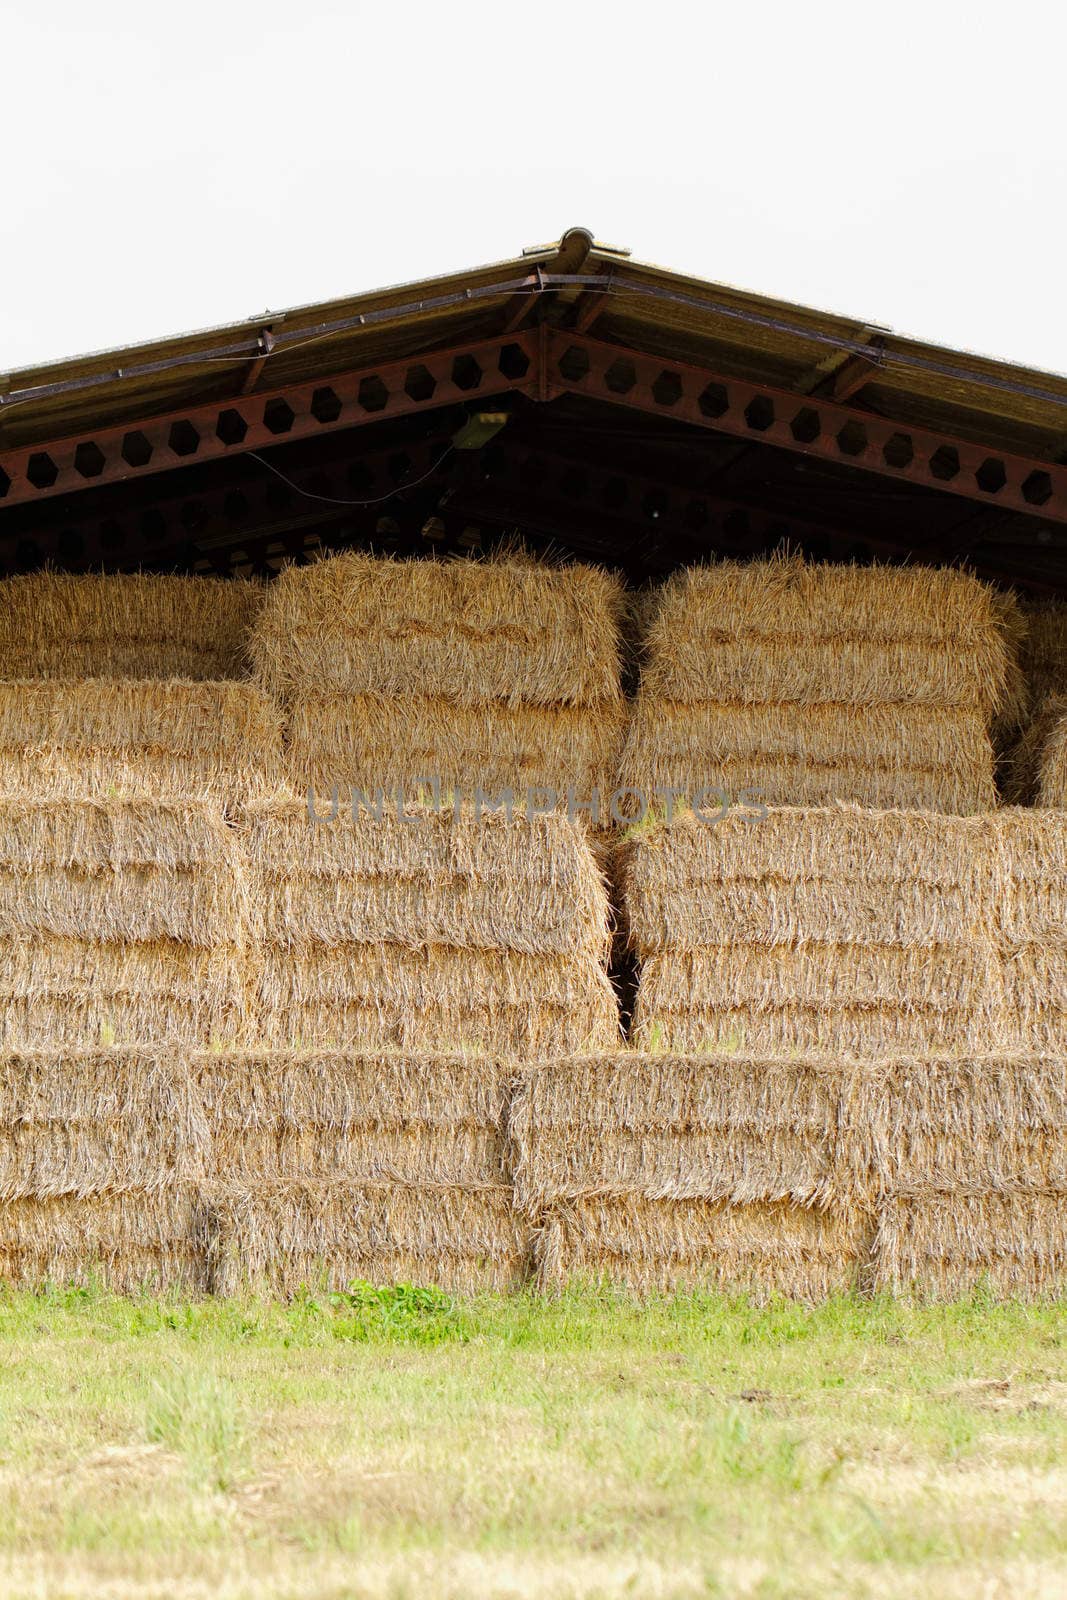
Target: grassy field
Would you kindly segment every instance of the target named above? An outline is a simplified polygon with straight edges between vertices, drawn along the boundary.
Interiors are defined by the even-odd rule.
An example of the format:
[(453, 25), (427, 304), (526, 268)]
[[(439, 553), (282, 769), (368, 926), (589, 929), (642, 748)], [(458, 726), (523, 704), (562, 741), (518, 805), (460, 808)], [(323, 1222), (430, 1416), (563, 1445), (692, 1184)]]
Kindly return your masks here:
[(812, 1311), (783, 1306), (760, 1310), (714, 1298), (663, 1300), (644, 1308), (590, 1291), (545, 1304), (529, 1298), (456, 1304), (432, 1291), (358, 1289), (293, 1304), (127, 1301), (92, 1292), (0, 1296), (0, 1592), (7, 1596), (204, 1597), (499, 1597), (672, 1596), (1062, 1596), (1067, 1588), (1067, 1363), (1064, 1310), (968, 1303), (938, 1310), (845, 1300)]

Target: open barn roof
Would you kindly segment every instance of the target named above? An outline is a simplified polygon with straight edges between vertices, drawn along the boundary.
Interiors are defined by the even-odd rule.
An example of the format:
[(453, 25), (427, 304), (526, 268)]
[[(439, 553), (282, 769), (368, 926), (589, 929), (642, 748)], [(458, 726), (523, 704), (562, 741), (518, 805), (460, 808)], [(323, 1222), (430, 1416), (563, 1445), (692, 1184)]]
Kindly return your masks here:
[[(823, 554), (971, 562), (1000, 578), (1039, 590), (1067, 585), (1067, 378), (899, 337), (888, 329), (678, 275), (596, 243), (585, 229), (571, 229), (559, 242), (492, 266), (0, 376), (0, 565), (205, 563), (219, 569), (259, 538), (267, 564), (279, 553), (263, 541), (275, 529), (281, 554), (297, 555), (312, 541), (368, 536), (366, 501), (389, 506), (403, 543), (404, 512), (472, 526), (511, 528), (644, 571), (726, 548), (763, 547), (778, 529)], [(446, 446), (464, 415), (481, 408), (508, 415), (508, 424), (473, 464)], [(286, 480), (297, 502), (270, 510), (263, 502), (272, 467), (274, 487)], [(243, 524), (228, 529), (221, 507), (244, 495)], [(208, 507), (209, 526), (178, 509), (198, 499)]]

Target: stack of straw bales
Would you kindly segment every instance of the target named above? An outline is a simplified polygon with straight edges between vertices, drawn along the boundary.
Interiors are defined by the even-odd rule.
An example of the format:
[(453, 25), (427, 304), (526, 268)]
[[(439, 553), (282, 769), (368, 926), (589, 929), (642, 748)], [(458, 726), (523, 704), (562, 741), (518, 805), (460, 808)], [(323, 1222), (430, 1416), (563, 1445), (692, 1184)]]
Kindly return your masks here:
[(25, 797), (212, 799), (235, 811), (246, 800), (275, 793), (281, 783), (281, 712), (259, 688), (234, 678), (247, 672), (246, 636), (265, 592), (262, 585), (242, 581), (145, 575), (71, 576), (45, 572), (0, 583), (0, 792)]
[(995, 937), (1001, 964), (1003, 1007), (1000, 1034), (1006, 1047), (1026, 1052), (1067, 1054), (1067, 811), (1007, 807), (989, 819), (990, 858), (987, 882), (986, 920)]
[(1067, 696), (1067, 604), (1061, 601), (1025, 601), (1022, 607), (1026, 628), (1021, 650), (1021, 664), (1028, 684), (1031, 704), (1036, 712), (1040, 710), (1051, 695)]
[(965, 1059), (897, 1059), (852, 1070), (841, 1118), (842, 1148), (853, 1168), (857, 1185), (869, 1185), (878, 1219), (867, 1283), (874, 1288), (940, 1299), (969, 1293), (983, 1283), (997, 1294), (1025, 1298), (1062, 1294), (1067, 1286), (1067, 1059), (1057, 1056), (1002, 1055)]
[(772, 1055), (815, 1050), (875, 1059), (892, 1052), (966, 1051), (983, 1048), (999, 1013), (998, 959), (981, 914), (989, 819), (839, 808), (771, 808), (766, 815), (734, 810), (717, 823), (702, 823), (690, 814), (637, 832), (620, 849), (620, 864), (629, 934), (641, 963), (632, 1037), (639, 1047), (672, 1051), (751, 1052)]
[(251, 581), (146, 574), (92, 575), (86, 576), (44, 572), (0, 580), (0, 665), (6, 679), (59, 678), (109, 678), (215, 680), (245, 676), (247, 669), (247, 636), (265, 593), (263, 585)]
[(268, 797), (282, 787), (281, 714), (269, 697), (250, 683), (98, 678), (94, 679), (0, 681), (0, 793), (81, 798), (106, 797), (213, 800), (233, 811), (251, 799)]
[(309, 567), (287, 569), (274, 585), (253, 634), (253, 650), (260, 681), (288, 706), (291, 773), (296, 789), (411, 792), (415, 782), (439, 778), (443, 790), (473, 799), (476, 791), (574, 790), (583, 802), (594, 788), (609, 791), (626, 716), (620, 676), (621, 585), (605, 572), (582, 566), (555, 568), (514, 557), (485, 562), (393, 561), (352, 551)]
[(334, 821), (313, 823), (305, 801), (286, 800), (249, 808), (244, 826), (264, 947), (258, 958), (258, 1037), (273, 1045), (333, 1046), (351, 1049), (525, 1055), (612, 1047), (618, 1040), (617, 1008), (606, 970), (610, 916), (603, 882), (582, 827), (557, 814), (526, 818), (420, 806), (381, 808), (379, 814), (342, 808)]
[(621, 1055), (547, 1063), (532, 1069), (519, 1088), (510, 1119), (517, 1201), (540, 1226), (536, 1251), (540, 1286), (555, 1289), (571, 1276), (606, 1277), (639, 1291), (710, 1288), (817, 1299), (855, 1284), (865, 1263), (871, 1229), (870, 1213), (839, 1180), (839, 1112), (846, 1069), (829, 1059), (787, 1062), (731, 1057)]
[(0, 1054), (0, 1279), (31, 1286), (46, 1282), (83, 1282), (97, 1274), (113, 1289), (126, 1293), (142, 1286), (200, 1288), (206, 1285), (207, 1240), (198, 1184), (206, 1172), (210, 1141), (204, 1112), (187, 1063), (179, 1052), (113, 1048), (82, 1052), (54, 1049)]
[(198, 1055), (195, 1074), (214, 1139), (213, 1276), (216, 1289), (233, 1292), (250, 1282), (278, 1294), (323, 1281), (338, 1289), (352, 1280), (432, 1282), (455, 1292), (508, 1288), (522, 1277), (528, 1256), (528, 1229), (512, 1207), (505, 1157), (505, 1119), (511, 1079), (508, 1067), (489, 1058), (280, 1050)]
[(202, 1044), (238, 1037), (245, 1023), (245, 980), (242, 943), (249, 911), (240, 851), (218, 808), (202, 803), (0, 799), (0, 980), (3, 990), (0, 1036), (7, 1047), (85, 1047), (104, 1044)]
[(692, 800), (703, 790), (722, 790), (733, 799), (757, 790), (772, 805), (825, 805), (840, 800), (881, 807), (919, 808), (966, 814), (990, 809), (996, 802), (990, 722), (1017, 693), (1007, 613), (992, 591), (961, 572), (807, 565), (798, 559), (775, 559), (765, 562), (731, 563), (681, 572), (664, 586), (647, 630), (643, 673), (621, 765), (621, 782), (648, 795), (670, 789)]

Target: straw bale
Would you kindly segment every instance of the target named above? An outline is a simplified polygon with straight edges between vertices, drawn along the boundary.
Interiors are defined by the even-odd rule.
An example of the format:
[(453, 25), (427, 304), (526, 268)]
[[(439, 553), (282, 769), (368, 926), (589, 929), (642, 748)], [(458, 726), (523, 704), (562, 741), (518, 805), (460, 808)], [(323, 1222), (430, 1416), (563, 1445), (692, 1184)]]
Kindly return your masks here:
[(771, 805), (828, 806), (842, 800), (876, 808), (899, 807), (968, 814), (991, 809), (996, 803), (993, 750), (983, 713), (972, 707), (939, 708), (905, 704), (851, 705), (696, 703), (661, 700), (642, 693), (635, 705), (619, 769), (619, 784), (650, 796), (671, 790), (693, 801), (702, 790), (721, 790), (735, 802), (743, 793), (756, 794)]
[(530, 1242), (526, 1225), (511, 1205), (511, 1190), (503, 1185), (455, 1186), (294, 1182), (225, 1187), (214, 1197), (213, 1286), (218, 1293), (234, 1294), (247, 1286), (286, 1296), (306, 1286), (343, 1289), (355, 1279), (384, 1284), (403, 1282), (437, 1286), (460, 1295), (515, 1287), (526, 1272)]
[(931, 1189), (1020, 1190), (1026, 1188), (1067, 1190), (1067, 1056), (996, 1055), (966, 1059), (896, 1058), (854, 1069), (844, 1078), (841, 1155), (858, 1189), (883, 1193)]
[(46, 571), (0, 580), (0, 658), (5, 678), (148, 678), (221, 679), (247, 675), (246, 637), (266, 594), (263, 584), (247, 580), (146, 574), (74, 575)]
[(97, 1280), (117, 1293), (134, 1293), (142, 1289), (200, 1291), (206, 1287), (207, 1239), (204, 1214), (197, 1188), (176, 1184), (165, 1189), (111, 1191), (87, 1196), (69, 1194), (47, 1198), (27, 1197), (0, 1202), (0, 1280), (32, 1288), (46, 1283), (83, 1285)]
[(0, 939), (0, 1043), (10, 1047), (85, 1047), (115, 1044), (207, 1044), (241, 1039), (248, 1026), (248, 981), (243, 954), (232, 946), (199, 947), (174, 940), (113, 942), (47, 936)]
[(982, 1049), (999, 1023), (999, 965), (989, 942), (939, 946), (852, 945), (806, 941), (798, 945), (723, 944), (647, 957), (641, 969), (631, 1037), (639, 1047), (657, 1046), (669, 1050), (779, 1052), (826, 1051), (864, 1057), (898, 1051), (952, 1051)]
[(1049, 695), (1067, 695), (1067, 603), (1057, 600), (1028, 600), (1023, 603), (1022, 609), (1027, 626), (1021, 649), (1023, 669), (1029, 684), (1032, 703), (1036, 712)]
[(966, 1193), (928, 1190), (889, 1197), (880, 1205), (870, 1276), (873, 1289), (931, 1299), (952, 1299), (985, 1286), (999, 1296), (1026, 1299), (1062, 1296), (1067, 1290), (1067, 1193), (1025, 1191), (1006, 1193), (983, 1190)]
[(1049, 701), (1050, 712), (1041, 749), (1036, 803), (1041, 807), (1067, 809), (1067, 697)]
[(31, 800), (0, 798), (0, 937), (48, 933), (72, 938), (178, 940), (202, 947), (240, 940), (248, 917), (248, 900), (242, 854), (219, 809), (206, 802)]
[(473, 1051), (490, 1055), (566, 1054), (615, 1048), (620, 1040), (616, 997), (601, 962), (586, 954), (535, 956), (513, 951), (462, 949), (440, 944), (418, 949), (384, 943), (354, 944), (294, 952), (267, 945), (260, 958), (258, 1032), (265, 1044), (340, 1047), (362, 1051), (395, 1050), (424, 1053)]
[(964, 573), (942, 569), (806, 565), (800, 558), (775, 558), (767, 561), (729, 562), (679, 572), (663, 586), (648, 631), (641, 694), (659, 700), (756, 704), (764, 702), (848, 702), (854, 705), (893, 703), (978, 707), (989, 717), (1012, 697), (1009, 631), (993, 590)]
[(203, 1053), (194, 1058), (196, 1080), (213, 1136), (217, 1176), (268, 1183), (286, 1179), (387, 1180), (461, 1185), (504, 1181), (504, 1122), (509, 1083), (506, 1071), (497, 1061), (467, 1056), (413, 1056), (255, 1050), (238, 1053)]
[(746, 1057), (671, 1057), (626, 1051), (615, 1055), (545, 1062), (524, 1073), (513, 1100), (508, 1125), (517, 1202), (532, 1213), (548, 1202), (587, 1195), (632, 1194), (651, 1199), (705, 1199), (743, 1204), (789, 1199), (802, 1203), (833, 1198), (839, 1104), (846, 1070), (833, 1061), (768, 1061)]
[(988, 820), (992, 866), (988, 875), (986, 917), (1006, 944), (1067, 940), (1067, 813), (1058, 809), (1004, 808)]
[(306, 802), (294, 801), (250, 808), (244, 833), (267, 938), (299, 946), (389, 940), (415, 947), (444, 942), (463, 947), (520, 950), (531, 954), (592, 953), (605, 960), (609, 933), (609, 909), (603, 877), (581, 828), (560, 815), (508, 818), (498, 813), (482, 816), (410, 805), (401, 817), (394, 808), (384, 808), (381, 819), (361, 809), (356, 820), (343, 808), (335, 822), (312, 824)]
[(106, 1049), (81, 1052), (49, 1049), (0, 1054), (0, 1199), (98, 1193), (106, 1191), (163, 1189), (204, 1176), (210, 1144), (207, 1122), (190, 1071), (182, 1058), (170, 1052)]
[[(1067, 718), (1067, 697), (1050, 696), (1043, 704), (1008, 751), (1003, 765), (1002, 782), (1003, 799), (1008, 804), (1029, 805), (1040, 803), (1040, 794), (1046, 749), (1054, 739), (1061, 720)], [(1054, 788), (1056, 763), (1059, 758), (1059, 744), (1057, 739), (1053, 762), (1053, 773), (1050, 786)], [(1053, 796), (1048, 804), (1056, 804)]]
[(26, 797), (150, 797), (173, 801), (201, 798), (231, 803), (269, 796), (281, 786), (281, 715), (273, 701), (249, 683), (164, 680), (52, 680), (0, 682), (0, 792)]
[(390, 560), (351, 550), (313, 565), (285, 569), (274, 584), (254, 630), (252, 646), (258, 674), (271, 691), (392, 695), (432, 693), (468, 705), (497, 700), (513, 705), (597, 705), (621, 698), (619, 630), (623, 588), (614, 576), (587, 566), (552, 567), (527, 560)]
[(377, 790), (410, 792), (416, 779), (437, 778), (443, 790), (473, 800), (478, 789), (494, 796), (510, 788), (524, 806), (528, 791), (555, 790), (565, 804), (568, 788), (583, 804), (598, 790), (606, 811), (627, 721), (627, 707), (622, 700), (592, 707), (454, 703), (440, 695), (330, 695), (303, 692), (292, 700), (289, 729), (289, 765), (294, 788), (303, 795), (310, 785), (321, 795), (337, 784), (344, 795), (353, 785), (372, 796)]
[(1067, 928), (1051, 943), (1008, 943), (1001, 948), (1002, 976), (1005, 1009), (1004, 1028), (1006, 1041), (1018, 1049), (1067, 1054)]
[(979, 892), (987, 862), (989, 820), (839, 806), (827, 808), (771, 808), (766, 816), (734, 810), (717, 823), (701, 823), (690, 814), (640, 830), (619, 849), (618, 864), (632, 941), (642, 957), (670, 949), (690, 949), (720, 943), (726, 932), (739, 943), (776, 945), (801, 939), (875, 944), (930, 945), (954, 942), (982, 923)]
[(748, 1293), (760, 1301), (779, 1295), (813, 1302), (853, 1287), (866, 1256), (871, 1226), (865, 1215), (796, 1206), (787, 1202), (733, 1206), (700, 1200), (654, 1200), (636, 1195), (589, 1197), (555, 1206), (548, 1213), (536, 1245), (537, 1281), (542, 1290), (558, 1289), (572, 1277), (604, 1279), (642, 1293), (711, 1289)]

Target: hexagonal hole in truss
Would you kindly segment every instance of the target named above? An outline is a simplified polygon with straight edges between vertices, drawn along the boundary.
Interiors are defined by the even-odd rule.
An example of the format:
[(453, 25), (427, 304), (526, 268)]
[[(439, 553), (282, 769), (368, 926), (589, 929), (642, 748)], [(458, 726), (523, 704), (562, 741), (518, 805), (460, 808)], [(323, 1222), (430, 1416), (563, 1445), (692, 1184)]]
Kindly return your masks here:
[(703, 390), (698, 398), (698, 405), (701, 412), (705, 417), (713, 420), (722, 416), (729, 410), (730, 402), (729, 396), (726, 386), (718, 382), (710, 382)]
[(790, 430), (795, 440), (799, 443), (813, 443), (819, 436), (821, 432), (821, 419), (817, 410), (812, 407), (802, 407), (791, 420)]
[(96, 478), (103, 472), (105, 465), (105, 458), (102, 452), (94, 441), (83, 441), (75, 448), (74, 466), (79, 475), (85, 478)]
[(583, 381), (588, 375), (590, 368), (590, 362), (588, 352), (580, 346), (572, 345), (563, 354), (559, 361), (559, 370), (562, 377), (569, 383), (577, 383)]
[(199, 447), (200, 439), (199, 433), (190, 421), (184, 419), (174, 422), (169, 431), (168, 439), (169, 447), (174, 454), (180, 457), (186, 457), (195, 453)]
[(469, 354), (458, 356), (453, 360), (451, 373), (452, 381), (456, 387), (464, 391), (470, 391), (475, 389), (481, 384), (483, 375), (481, 367), (475, 358)]
[(1048, 471), (1036, 470), (1029, 474), (1022, 484), (1021, 492), (1027, 503), (1037, 506), (1045, 505), (1052, 495), (1052, 482)]
[(36, 489), (44, 489), (52, 487), (58, 479), (58, 468), (50, 456), (45, 452), (35, 452), (29, 456), (25, 476)]
[(932, 476), (941, 481), (949, 481), (955, 478), (960, 470), (960, 462), (958, 452), (954, 447), (946, 445), (940, 445), (930, 458), (930, 471)]
[(683, 392), (683, 385), (679, 374), (669, 370), (662, 370), (652, 385), (652, 395), (657, 404), (666, 407), (674, 406), (681, 399)]
[(382, 379), (376, 375), (372, 375), (361, 380), (358, 391), (358, 402), (362, 409), (368, 412), (378, 412), (384, 410), (388, 402), (388, 391)]
[(855, 420), (848, 420), (837, 433), (836, 440), (839, 452), (845, 456), (854, 457), (862, 455), (868, 446), (868, 437), (865, 427), (859, 422)]
[(999, 493), (1007, 483), (1007, 474), (1003, 461), (996, 458), (988, 458), (982, 462), (975, 474), (976, 483), (983, 492), (992, 495)]
[(275, 397), (268, 401), (264, 407), (263, 418), (264, 425), (271, 434), (276, 435), (286, 434), (292, 429), (295, 419), (295, 412), (283, 397)]
[(749, 428), (758, 432), (766, 431), (775, 422), (775, 414), (773, 402), (768, 396), (758, 395), (753, 397), (745, 408), (744, 414), (746, 422)]
[(529, 357), (520, 345), (516, 343), (510, 343), (502, 347), (498, 360), (499, 371), (506, 377), (510, 379), (515, 379), (523, 377), (528, 373), (530, 365)]
[(338, 420), (342, 410), (342, 402), (334, 390), (328, 384), (315, 389), (312, 396), (310, 406), (311, 415), (321, 424), (329, 424)]
[(612, 393), (623, 395), (630, 392), (636, 384), (637, 378), (635, 364), (628, 359), (620, 357), (615, 359), (607, 369), (604, 378), (605, 387)]
[(436, 380), (424, 364), (418, 363), (408, 368), (405, 378), (404, 389), (409, 398), (418, 403), (423, 403), (432, 399), (437, 385)]
[(141, 430), (132, 430), (124, 435), (120, 453), (124, 461), (133, 468), (144, 467), (151, 459), (154, 448)]
[(914, 458), (914, 450), (911, 438), (907, 433), (895, 432), (885, 443), (882, 448), (882, 455), (887, 465), (898, 470), (903, 470), (910, 466)]
[(235, 408), (227, 408), (219, 414), (216, 425), (216, 435), (223, 444), (230, 446), (242, 443), (248, 431), (248, 423), (244, 416)]

